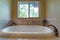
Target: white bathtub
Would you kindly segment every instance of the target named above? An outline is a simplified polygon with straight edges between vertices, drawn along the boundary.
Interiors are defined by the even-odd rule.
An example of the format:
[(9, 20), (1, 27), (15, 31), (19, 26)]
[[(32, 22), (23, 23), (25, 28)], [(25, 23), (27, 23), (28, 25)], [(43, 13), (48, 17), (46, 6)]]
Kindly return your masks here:
[(53, 36), (54, 34), (53, 30), (50, 28), (42, 26), (40, 26), (34, 25), (36, 26), (30, 25), (20, 25), (18, 26), (11, 26), (3, 29), (1, 32), (8, 34), (11, 36), (12, 35), (17, 35), (19, 37), (44, 37)]

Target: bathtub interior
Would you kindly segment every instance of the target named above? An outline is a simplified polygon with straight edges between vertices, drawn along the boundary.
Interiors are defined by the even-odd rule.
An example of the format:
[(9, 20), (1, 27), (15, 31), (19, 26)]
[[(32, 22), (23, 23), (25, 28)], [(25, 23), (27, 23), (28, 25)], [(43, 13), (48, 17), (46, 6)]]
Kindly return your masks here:
[(51, 37), (55, 35), (52, 29), (48, 27), (44, 26), (36, 25), (15, 25), (17, 26), (12, 26), (5, 28), (2, 30), (1, 31), (3, 35), (4, 33), (3, 37), (5, 35), (6, 36), (7, 35), (13, 37), (17, 36), (15, 37), (19, 38), (38, 38), (43, 37), (41, 38), (46, 37)]
[(31, 26), (21, 25), (17, 25), (19, 26), (14, 26), (8, 27), (3, 29), (2, 32), (8, 32), (12, 33), (10, 32), (15, 33), (13, 32), (18, 33), (20, 32), (21, 33), (25, 32), (23, 33), (50, 33), (54, 31), (50, 28), (43, 26), (38, 26), (34, 25), (36, 26), (33, 26), (29, 25)]

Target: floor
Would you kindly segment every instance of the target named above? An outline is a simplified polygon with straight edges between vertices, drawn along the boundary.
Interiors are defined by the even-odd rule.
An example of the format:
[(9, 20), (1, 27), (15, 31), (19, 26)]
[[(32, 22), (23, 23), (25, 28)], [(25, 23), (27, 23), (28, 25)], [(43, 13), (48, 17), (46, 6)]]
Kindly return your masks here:
[(0, 38), (0, 40), (60, 40), (60, 37), (56, 38), (50, 38), (38, 39), (14, 39), (4, 38)]
[[(37, 39), (35, 38), (34, 39), (31, 39), (31, 38), (30, 39), (20, 39), (20, 38), (15, 38), (16, 36), (10, 36), (11, 37), (7, 36), (7, 34), (5, 34), (5, 36), (4, 35), (3, 36), (1, 35), (0, 36), (2, 36), (2, 37), (0, 37), (0, 40), (60, 40), (60, 37), (52, 36), (52, 37), (44, 37), (44, 38), (41, 38), (41, 37), (39, 39), (38, 38)], [(1, 34), (1, 33), (0, 33)], [(21, 36), (21, 35), (20, 36)], [(3, 37), (4, 36), (4, 37)]]
[(0, 39), (1, 40), (60, 40), (60, 39)]

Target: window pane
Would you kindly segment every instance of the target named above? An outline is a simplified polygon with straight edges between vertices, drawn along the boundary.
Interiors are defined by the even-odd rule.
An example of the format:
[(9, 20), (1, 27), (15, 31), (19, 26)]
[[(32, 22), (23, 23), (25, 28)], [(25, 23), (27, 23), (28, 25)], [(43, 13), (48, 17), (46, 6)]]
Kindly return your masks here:
[(18, 13), (18, 17), (21, 18), (28, 18), (28, 4), (26, 3), (19, 3), (18, 11), (19, 9)]
[(34, 2), (36, 3), (30, 3), (30, 17), (39, 17), (39, 9), (38, 2)]

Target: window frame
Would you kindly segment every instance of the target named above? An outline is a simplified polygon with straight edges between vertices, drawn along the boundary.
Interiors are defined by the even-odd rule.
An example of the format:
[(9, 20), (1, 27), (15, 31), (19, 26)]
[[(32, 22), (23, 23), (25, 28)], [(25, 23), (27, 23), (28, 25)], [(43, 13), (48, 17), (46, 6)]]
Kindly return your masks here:
[[(40, 4), (39, 11), (39, 16), (42, 16), (38, 18), (18, 18), (17, 16), (18, 10), (17, 12), (18, 7), (18, 3), (20, 0), (12, 0), (11, 7), (11, 18), (12, 20), (16, 19), (20, 20), (21, 19), (25, 20), (25, 19), (29, 20), (27, 19), (41, 19), (46, 18), (45, 5), (45, 0), (39, 0)], [(31, 2), (29, 1), (35, 2), (31, 0), (21, 0), (23, 2)]]
[[(24, 3), (24, 2), (28, 3), (29, 8), (28, 9), (28, 18), (19, 18), (18, 16), (18, 12), (17, 14), (17, 18), (22, 19), (30, 19), (34, 18), (32, 19), (36, 18), (34, 19), (39, 18), (41, 17), (40, 10), (40, 2), (38, 1), (17, 1), (20, 2)], [(38, 3), (38, 15), (39, 13), (38, 17), (30, 17), (30, 3), (34, 3), (32, 2), (37, 3)], [(18, 11), (19, 9), (19, 2), (18, 4)]]

